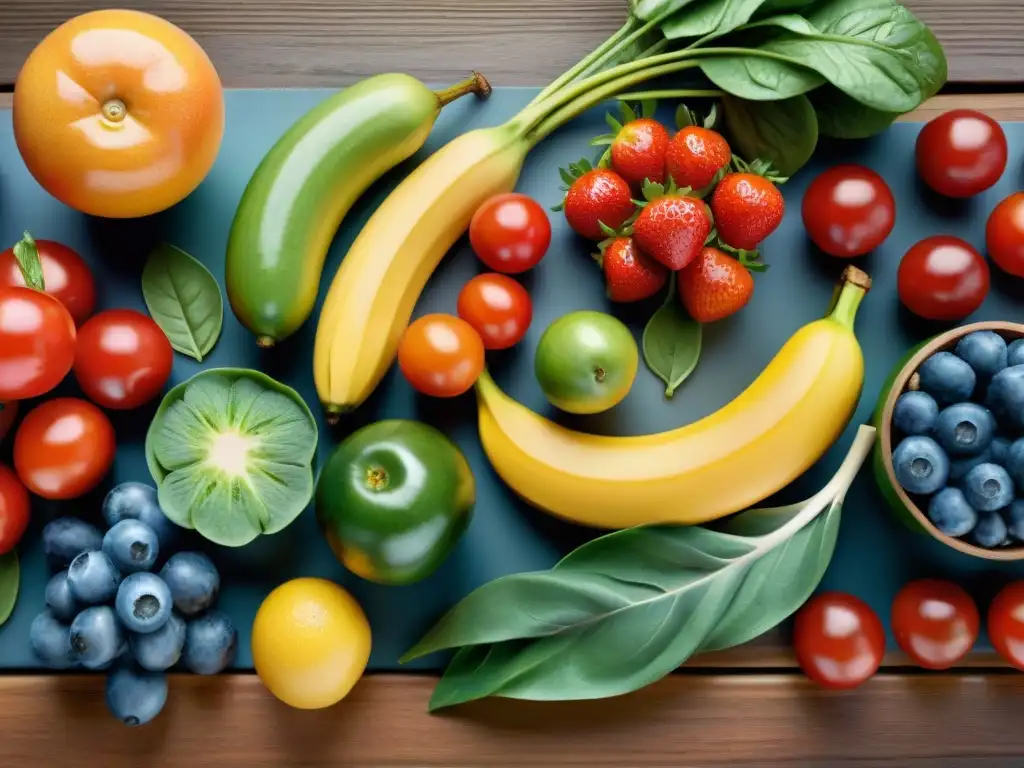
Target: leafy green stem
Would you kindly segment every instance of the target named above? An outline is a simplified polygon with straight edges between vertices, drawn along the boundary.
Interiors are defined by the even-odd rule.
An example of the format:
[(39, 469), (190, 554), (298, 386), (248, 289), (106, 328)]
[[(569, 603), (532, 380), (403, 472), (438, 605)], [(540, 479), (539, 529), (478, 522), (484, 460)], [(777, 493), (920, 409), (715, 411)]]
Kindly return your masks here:
[(639, 91), (619, 94), (616, 98), (621, 101), (638, 101), (672, 99), (699, 98), (719, 98), (724, 95), (724, 91), (715, 89), (667, 89), (663, 90)]

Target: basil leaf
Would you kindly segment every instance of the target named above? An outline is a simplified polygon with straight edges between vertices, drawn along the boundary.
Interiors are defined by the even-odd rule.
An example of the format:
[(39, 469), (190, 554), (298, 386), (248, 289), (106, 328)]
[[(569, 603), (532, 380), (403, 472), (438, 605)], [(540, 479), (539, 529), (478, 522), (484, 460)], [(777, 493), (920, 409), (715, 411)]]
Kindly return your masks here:
[(821, 135), (844, 139), (863, 139), (884, 131), (895, 121), (899, 113), (878, 111), (853, 99), (831, 85), (827, 85), (812, 92), (809, 97), (817, 115), (818, 127)]
[(165, 333), (174, 349), (201, 362), (214, 347), (221, 333), (223, 321), (223, 301), (219, 285), (208, 269), (196, 259), (174, 246), (164, 243), (156, 248), (150, 256), (142, 272), (142, 291), (149, 313)]
[(694, 370), (699, 360), (702, 342), (702, 325), (689, 317), (678, 298), (675, 288), (675, 276), (673, 275), (666, 300), (648, 322), (643, 334), (642, 345), (644, 358), (648, 368), (666, 384), (665, 396), (671, 398), (677, 388)]
[(7, 622), (12, 614), (18, 598), (20, 578), (20, 567), (18, 558), (15, 550), (0, 556), (0, 626)]
[(725, 95), (722, 100), (725, 125), (734, 151), (742, 157), (768, 160), (781, 176), (792, 176), (811, 158), (817, 143), (818, 127), (816, 115), (808, 96), (802, 95), (779, 101), (765, 102), (748, 101)]

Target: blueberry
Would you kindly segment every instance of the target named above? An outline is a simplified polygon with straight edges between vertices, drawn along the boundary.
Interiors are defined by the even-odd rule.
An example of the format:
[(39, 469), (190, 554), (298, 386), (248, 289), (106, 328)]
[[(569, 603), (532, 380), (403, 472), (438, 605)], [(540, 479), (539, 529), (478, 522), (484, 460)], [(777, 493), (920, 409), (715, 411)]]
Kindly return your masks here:
[(1007, 361), (1007, 366), (1014, 366), (1024, 364), (1024, 339), (1017, 339), (1009, 344), (1008, 348)]
[(934, 430), (937, 441), (950, 455), (965, 456), (978, 455), (992, 442), (996, 426), (995, 419), (989, 410), (975, 403), (966, 402), (949, 406), (940, 412), (935, 422)]
[(68, 569), (68, 582), (71, 593), (78, 601), (87, 604), (95, 604), (107, 602), (115, 596), (121, 579), (121, 575), (108, 555), (101, 551), (88, 551), (80, 554), (72, 561)]
[(159, 630), (146, 634), (131, 633), (129, 643), (131, 653), (140, 666), (150, 671), (164, 671), (177, 663), (181, 655), (185, 641), (186, 631), (185, 621), (176, 613), (172, 613), (169, 619)]
[(164, 515), (158, 503), (156, 489), (146, 484), (135, 482), (125, 482), (114, 487), (107, 495), (103, 503), (103, 516), (108, 526), (113, 527), (123, 519), (136, 519), (144, 523), (154, 530), (161, 544), (167, 550), (177, 537), (179, 528)]
[(977, 545), (988, 548), (998, 547), (1007, 540), (1007, 526), (1002, 516), (996, 512), (989, 512), (979, 515), (978, 522), (972, 533), (972, 538)]
[(30, 643), (36, 657), (42, 662), (52, 669), (66, 669), (74, 666), (76, 662), (73, 656), (70, 643), (70, 634), (68, 625), (59, 621), (51, 611), (47, 610), (39, 614), (33, 619), (29, 633)]
[(933, 493), (945, 485), (949, 474), (949, 459), (943, 450), (932, 438), (921, 436), (910, 436), (902, 440), (893, 453), (893, 461), (896, 477), (903, 488), (910, 493), (926, 495)]
[(1016, 485), (1018, 489), (1024, 489), (1024, 438), (1020, 438), (1011, 443), (1007, 449), (1003, 465), (1007, 470)]
[(194, 615), (212, 606), (218, 595), (220, 584), (220, 578), (216, 568), (212, 562), (205, 554), (198, 552), (181, 552), (172, 556), (163, 567), (160, 574), (171, 590), (175, 608), (185, 615)]
[(950, 461), (949, 482), (957, 482), (963, 479), (971, 469), (980, 464), (992, 462), (991, 453), (990, 449), (986, 449), (976, 456), (957, 459)]
[(976, 384), (976, 373), (964, 360), (949, 352), (938, 352), (925, 360), (917, 370), (920, 380), (920, 389), (930, 394), (940, 403), (949, 404), (969, 400)]
[(57, 619), (64, 622), (70, 622), (79, 611), (79, 606), (71, 591), (68, 579), (68, 570), (63, 570), (53, 576), (48, 582), (45, 589), (45, 603), (50, 610)]
[(963, 488), (964, 494), (969, 504), (976, 510), (980, 512), (988, 512), (997, 510), (1010, 504), (1014, 495), (1013, 483), (1007, 471), (1001, 466), (990, 463), (983, 463), (972, 468), (963, 479)]
[(1005, 368), (994, 376), (988, 388), (986, 398), (986, 404), (993, 412), (997, 419), (1004, 420), (1016, 427), (1024, 426), (1024, 365), (1018, 365), (1011, 367)]
[(142, 670), (129, 665), (123, 665), (108, 675), (106, 683), (106, 700), (108, 708), (113, 715), (128, 726), (137, 726), (144, 725), (152, 720), (160, 713), (166, 702), (168, 691), (167, 679), (163, 673)]
[(172, 608), (172, 597), (169, 589), (164, 581), (153, 573), (140, 572), (127, 576), (118, 589), (115, 603), (117, 615), (128, 630), (139, 633), (155, 632), (169, 620)]
[(94, 606), (85, 609), (73, 620), (70, 629), (70, 642), (73, 656), (87, 668), (98, 669), (108, 664), (123, 653), (127, 648), (125, 635), (113, 609), (108, 606)]
[(152, 528), (141, 521), (128, 518), (116, 523), (105, 535), (103, 541), (103, 550), (112, 560), (117, 567), (126, 573), (151, 570), (156, 561), (159, 551), (158, 536)]
[(946, 487), (937, 492), (931, 499), (929, 503), (927, 513), (929, 520), (944, 534), (955, 537), (963, 536), (971, 531), (977, 522), (978, 517), (977, 513), (968, 503), (962, 491), (958, 488)]
[(996, 436), (992, 441), (989, 447), (991, 462), (1005, 466), (1007, 459), (1010, 440), (1004, 437)]
[(102, 549), (102, 535), (96, 527), (74, 517), (62, 517), (52, 521), (45, 526), (42, 533), (43, 549), (53, 566), (59, 568), (67, 567), (72, 560), (83, 552)]
[(979, 378), (989, 378), (1007, 366), (1007, 345), (1003, 337), (992, 331), (976, 331), (961, 338), (955, 348), (955, 354), (969, 364)]
[(207, 675), (219, 673), (233, 661), (236, 649), (237, 634), (230, 619), (223, 612), (211, 611), (201, 617), (194, 619), (187, 624), (184, 657), (185, 665), (194, 673)]
[(894, 426), (905, 435), (923, 435), (929, 433), (932, 429), (939, 412), (938, 406), (934, 398), (922, 391), (908, 391), (899, 396), (895, 404), (892, 418)]
[(1011, 536), (1019, 541), (1024, 541), (1024, 499), (1015, 499), (1010, 505), (1001, 511), (1007, 524), (1008, 529)]

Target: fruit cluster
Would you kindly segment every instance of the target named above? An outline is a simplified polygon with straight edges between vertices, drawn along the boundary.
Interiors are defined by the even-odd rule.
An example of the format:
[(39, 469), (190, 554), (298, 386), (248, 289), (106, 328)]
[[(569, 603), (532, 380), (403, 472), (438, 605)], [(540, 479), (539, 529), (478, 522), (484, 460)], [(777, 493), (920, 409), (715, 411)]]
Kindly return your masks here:
[(211, 609), (217, 599), (221, 578), (208, 556), (198, 552), (179, 552), (167, 558), (158, 574), (153, 572), (158, 560), (176, 540), (180, 530), (161, 513), (154, 488), (138, 483), (124, 483), (111, 490), (104, 501), (103, 516), (109, 528), (104, 535), (92, 525), (72, 516), (55, 519), (43, 529), (43, 548), (52, 566), (62, 569), (50, 578), (45, 590), (46, 609), (31, 622), (30, 641), (35, 655), (50, 668), (111, 669), (106, 686), (107, 704), (113, 715), (128, 725), (143, 725), (157, 716), (163, 707), (168, 693), (165, 671), (182, 659), (186, 667), (197, 674), (217, 674), (234, 659), (237, 636), (231, 621), (225, 614)]
[(961, 338), (953, 351), (941, 351), (925, 359), (911, 380), (911, 389), (898, 397), (893, 410), (892, 426), (901, 439), (891, 455), (897, 480), (908, 493), (921, 498), (927, 516), (940, 532), (952, 537), (969, 537), (975, 544), (988, 548), (1004, 546), (1011, 542), (1024, 540), (1024, 338), (1009, 343), (994, 331), (976, 331)]

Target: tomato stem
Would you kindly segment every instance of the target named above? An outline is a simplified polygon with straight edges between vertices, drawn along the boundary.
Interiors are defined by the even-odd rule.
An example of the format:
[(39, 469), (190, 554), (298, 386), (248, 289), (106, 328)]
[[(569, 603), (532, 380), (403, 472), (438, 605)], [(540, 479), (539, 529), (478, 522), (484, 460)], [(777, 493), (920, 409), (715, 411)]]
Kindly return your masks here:
[(15, 258), (23, 277), (25, 284), (28, 288), (42, 292), (45, 288), (43, 271), (41, 262), (36, 244), (29, 232), (25, 231), (21, 240), (12, 247)]

